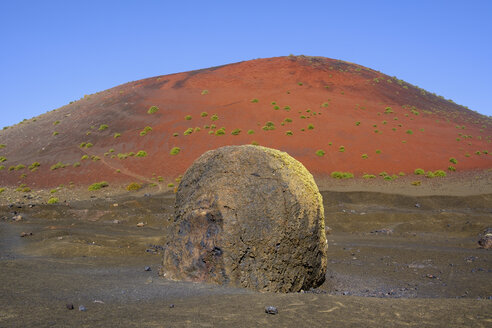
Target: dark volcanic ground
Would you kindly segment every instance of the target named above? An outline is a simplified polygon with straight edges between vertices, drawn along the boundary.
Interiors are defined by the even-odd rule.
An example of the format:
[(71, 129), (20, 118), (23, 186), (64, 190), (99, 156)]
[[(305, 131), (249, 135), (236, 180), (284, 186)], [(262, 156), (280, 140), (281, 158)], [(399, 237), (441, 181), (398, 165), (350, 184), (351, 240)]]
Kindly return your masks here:
[[(417, 197), (361, 192), (323, 192), (327, 224), (330, 228), (327, 278), (324, 285), (312, 292), (286, 294), (258, 293), (247, 290), (203, 284), (167, 281), (157, 276), (161, 258), (161, 246), (165, 245), (167, 227), (173, 216), (174, 195), (169, 193), (147, 196), (122, 196), (56, 205), (36, 205), (29, 208), (29, 200), (11, 207), (0, 207), (0, 303), (0, 327), (97, 327), (101, 326), (144, 327), (258, 327), (270, 326), (321, 327), (396, 326), (427, 327), (490, 327), (492, 323), (492, 251), (477, 248), (478, 234), (492, 224), (492, 195), (460, 197), (443, 196)], [(265, 315), (264, 307), (276, 305), (279, 315)], [(17, 213), (23, 217), (19, 222), (11, 220)], [(67, 310), (66, 303), (73, 303), (75, 310)], [(84, 305), (87, 311), (78, 311), (79, 305)], [(20, 237), (22, 231), (33, 235)], [(144, 227), (137, 227), (138, 222), (145, 222)]]

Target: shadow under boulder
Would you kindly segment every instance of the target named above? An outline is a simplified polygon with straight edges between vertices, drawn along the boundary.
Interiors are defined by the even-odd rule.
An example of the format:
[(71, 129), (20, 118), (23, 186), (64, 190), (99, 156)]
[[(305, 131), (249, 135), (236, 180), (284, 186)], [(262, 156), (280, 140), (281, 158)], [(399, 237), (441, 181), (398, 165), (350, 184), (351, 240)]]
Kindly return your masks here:
[(206, 152), (192, 164), (185, 174), (179, 186), (176, 196), (174, 225), (170, 239), (165, 248), (161, 273), (166, 279), (208, 282), (248, 288), (261, 291), (294, 292), (317, 287), (324, 282), (327, 262), (327, 245), (324, 226), (324, 214), (322, 198), (312, 176), (302, 164), (284, 152), (259, 146), (228, 146)]

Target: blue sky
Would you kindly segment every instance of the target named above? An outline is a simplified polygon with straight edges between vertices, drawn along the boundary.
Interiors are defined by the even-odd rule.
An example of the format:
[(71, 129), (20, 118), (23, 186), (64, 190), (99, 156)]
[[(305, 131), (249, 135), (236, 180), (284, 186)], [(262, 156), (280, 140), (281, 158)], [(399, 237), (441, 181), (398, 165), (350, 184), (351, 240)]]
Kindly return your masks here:
[(89, 94), (107, 89), (126, 82), (154, 76), (214, 66), (251, 59), (295, 54), (322, 56), (354, 62), (399, 78), (459, 103), (483, 114), (492, 116), (492, 19), (492, 1), (377, 1), (155, 1), (151, 0), (129, 1), (66, 1), (44, 1), (0, 0), (0, 127), (14, 124), (25, 118), (31, 118)]

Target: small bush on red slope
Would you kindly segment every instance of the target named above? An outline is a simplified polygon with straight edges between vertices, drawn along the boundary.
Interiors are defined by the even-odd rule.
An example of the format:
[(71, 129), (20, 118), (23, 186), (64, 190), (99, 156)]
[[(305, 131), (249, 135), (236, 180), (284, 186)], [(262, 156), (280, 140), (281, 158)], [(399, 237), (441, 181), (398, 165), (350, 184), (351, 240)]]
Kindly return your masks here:
[(343, 172), (335, 171), (331, 173), (331, 177), (333, 178), (340, 179), (347, 179), (352, 178), (354, 177), (353, 173), (347, 172)]
[(101, 189), (110, 185), (105, 181), (103, 181), (101, 182), (95, 183), (89, 186), (88, 189), (89, 191), (93, 191)]
[(181, 149), (178, 147), (173, 147), (170, 152), (170, 155), (175, 155), (179, 154), (179, 153)]
[(156, 113), (159, 109), (157, 106), (151, 106), (147, 112), (148, 114), (152, 114)]
[(320, 157), (325, 155), (326, 152), (324, 150), (320, 149), (315, 152), (316, 154), (316, 155), (320, 156)]
[(233, 129), (235, 130), (231, 131), (231, 134), (234, 135), (239, 135), (241, 131), (241, 129)]
[(131, 183), (126, 187), (127, 191), (137, 191), (142, 188), (141, 184), (133, 182)]

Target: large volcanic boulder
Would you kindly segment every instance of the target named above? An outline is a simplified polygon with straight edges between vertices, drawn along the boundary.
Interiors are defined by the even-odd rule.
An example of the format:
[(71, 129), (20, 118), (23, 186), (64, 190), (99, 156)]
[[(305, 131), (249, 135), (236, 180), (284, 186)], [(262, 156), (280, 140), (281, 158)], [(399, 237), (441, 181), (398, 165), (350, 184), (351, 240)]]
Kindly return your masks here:
[(172, 236), (165, 249), (161, 274), (166, 278), (176, 280), (202, 281), (248, 288), (263, 291), (294, 292), (319, 286), (324, 281), (327, 262), (327, 244), (324, 227), (324, 212), (321, 196), (312, 176), (302, 164), (284, 152), (259, 146), (229, 146), (206, 152), (192, 164), (183, 177), (176, 194), (175, 219)]

